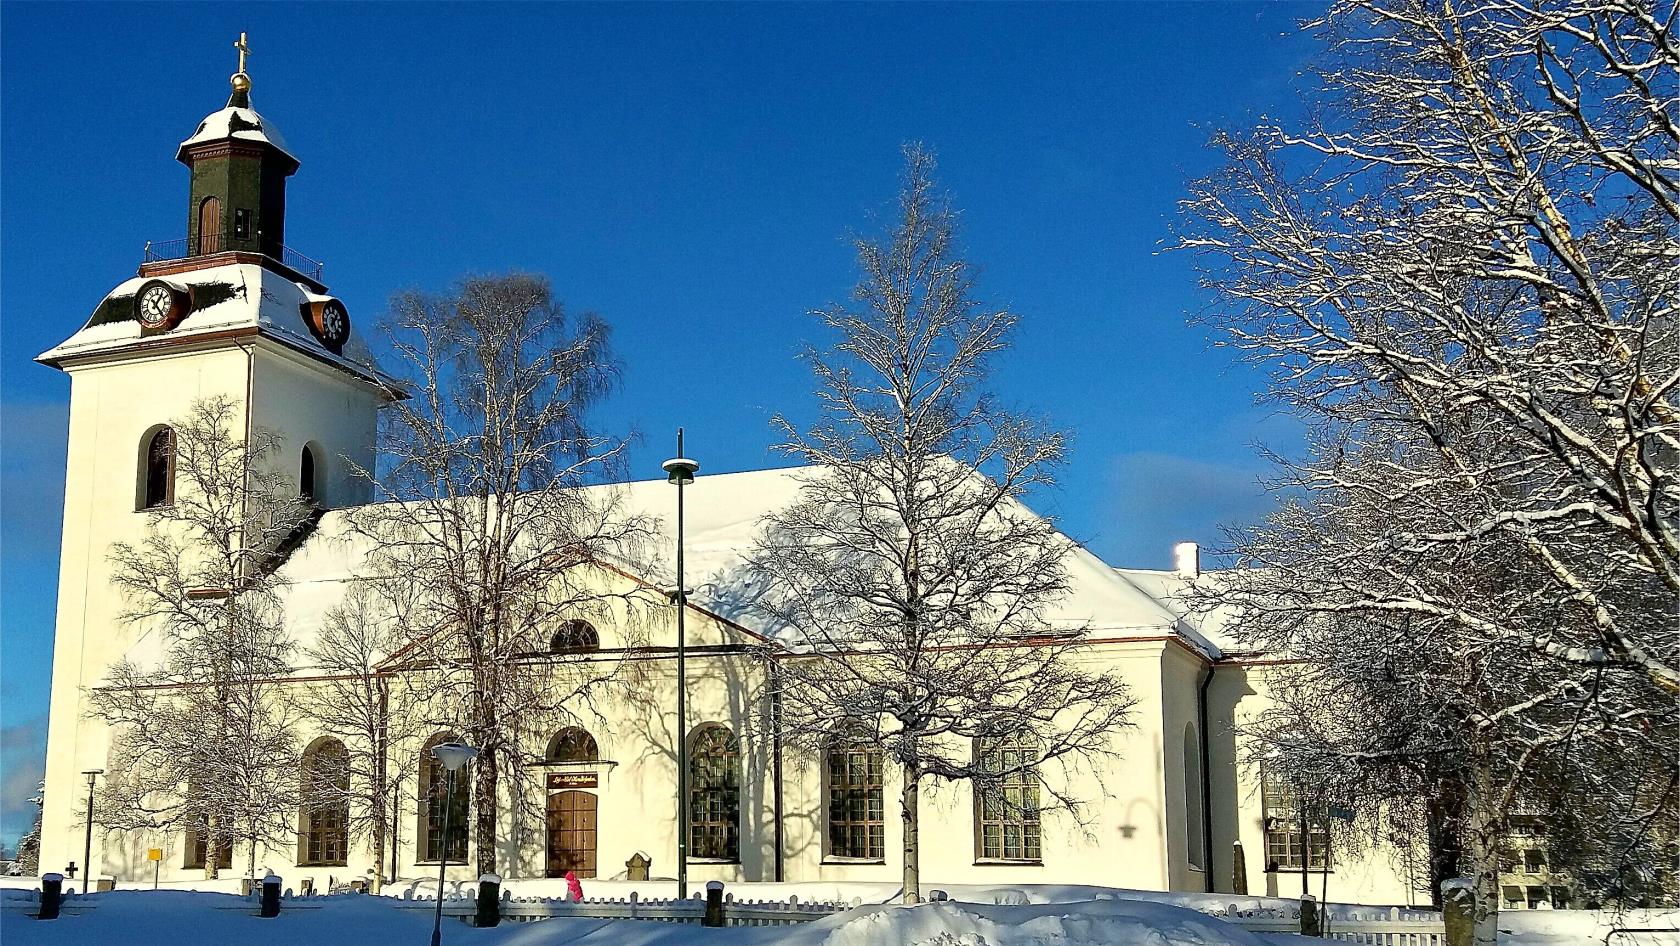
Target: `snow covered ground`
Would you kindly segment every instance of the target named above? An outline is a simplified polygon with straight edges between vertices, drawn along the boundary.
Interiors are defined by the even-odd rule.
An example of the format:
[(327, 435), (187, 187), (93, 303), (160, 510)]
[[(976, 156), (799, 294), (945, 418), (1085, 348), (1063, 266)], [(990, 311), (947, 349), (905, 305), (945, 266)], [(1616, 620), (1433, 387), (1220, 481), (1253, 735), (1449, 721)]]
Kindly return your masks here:
[[(446, 918), (443, 942), (465, 946), (527, 946), (569, 944), (584, 946), (929, 946), (1261, 946), (1278, 940), (1256, 936), (1191, 909), (1144, 901), (1100, 900), (1083, 902), (1004, 905), (948, 902), (911, 907), (867, 906), (805, 924), (780, 927), (711, 929), (673, 923), (559, 919), (479, 930)], [(252, 901), (227, 894), (166, 890), (119, 891), (96, 895), (97, 907), (86, 913), (43, 923), (18, 910), (0, 911), (0, 938), (9, 946), (112, 943), (127, 946), (178, 946), (180, 942), (240, 944), (244, 946), (321, 946), (428, 943), (432, 921), (430, 911), (400, 908), (388, 898), (347, 896), (288, 902), (278, 919), (259, 919)]]
[[(879, 903), (896, 892), (889, 884), (731, 884), (730, 891), (739, 899), (864, 900), (863, 906), (809, 923), (782, 927), (710, 929), (681, 924), (558, 918), (480, 930), (445, 917), (444, 944), (464, 946), (832, 946), (1278, 946), (1305, 941), (1293, 936), (1250, 933), (1208, 914), (1234, 903), (1242, 910), (1288, 909), (1290, 901), (1072, 886), (983, 887), (941, 886), (954, 899), (907, 908)], [(434, 885), (418, 881), (388, 889), (392, 897), (346, 896), (288, 899), (278, 919), (258, 918), (255, 901), (212, 890), (124, 889), (94, 896), (92, 910), (73, 899), (65, 917), (49, 923), (33, 919), (33, 905), (14, 900), (0, 912), (0, 940), (8, 946), (43, 944), (121, 944), (125, 946), (179, 946), (180, 942), (290, 946), (350, 946), (429, 943), (432, 911), (397, 903), (403, 894), (429, 896)], [(1680, 912), (1633, 912), (1617, 918), (1577, 911), (1514, 911), (1501, 915), (1502, 942), (1518, 946), (1582, 946), (1602, 942), (1614, 926), (1673, 928), (1680, 924)], [(668, 897), (674, 891), (665, 883), (585, 882), (589, 897)], [(1609, 946), (1680, 946), (1680, 933), (1616, 937)], [(548, 896), (560, 893), (547, 881), (512, 881), (514, 896)], [(22, 897), (21, 888), (36, 886), (33, 878), (0, 879), (0, 898)], [(234, 889), (237, 879), (198, 883), (202, 886)], [(1332, 917), (1351, 908), (1331, 908)]]

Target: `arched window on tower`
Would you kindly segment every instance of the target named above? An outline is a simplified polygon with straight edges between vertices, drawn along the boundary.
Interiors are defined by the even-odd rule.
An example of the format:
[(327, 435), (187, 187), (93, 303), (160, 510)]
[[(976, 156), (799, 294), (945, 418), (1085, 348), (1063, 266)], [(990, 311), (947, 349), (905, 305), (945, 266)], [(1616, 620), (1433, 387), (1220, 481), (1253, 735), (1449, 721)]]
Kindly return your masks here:
[(565, 621), (551, 639), (551, 652), (557, 654), (582, 652), (598, 650), (600, 645), (598, 633), (590, 622), (579, 619)]
[(138, 508), (149, 509), (170, 505), (174, 501), (175, 441), (172, 427), (160, 426), (151, 431), (142, 441), (141, 458), (140, 494)]
[(689, 763), (689, 856), (696, 858), (732, 861), (739, 861), (740, 783), (740, 755), (738, 741), (729, 728), (719, 724), (708, 724), (696, 729), (690, 740)]
[(299, 489), (299, 496), (307, 502), (314, 503), (317, 498), (317, 466), (315, 454), (310, 445), (305, 445), (302, 451), (300, 462)]
[(214, 195), (203, 198), (199, 208), (196, 255), (206, 255), (220, 252), (222, 248), (222, 217), (220, 199)]
[(303, 753), (301, 768), (299, 866), (345, 866), (347, 862), (349, 769), (347, 751), (339, 740), (324, 736)]

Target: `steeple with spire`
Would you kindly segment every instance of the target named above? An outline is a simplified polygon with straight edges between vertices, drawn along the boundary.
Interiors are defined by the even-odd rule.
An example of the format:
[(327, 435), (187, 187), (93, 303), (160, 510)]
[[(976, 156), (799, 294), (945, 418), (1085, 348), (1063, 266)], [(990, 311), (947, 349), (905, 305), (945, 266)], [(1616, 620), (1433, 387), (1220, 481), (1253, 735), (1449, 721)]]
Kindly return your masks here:
[(191, 178), (186, 257), (196, 257), (231, 251), (258, 252), (279, 261), (283, 254), (286, 180), (300, 165), (289, 151), (277, 129), (251, 107), (252, 80), (246, 69), (250, 47), (244, 32), (234, 44), (239, 56), (238, 69), (230, 78), (231, 93), (225, 107), (207, 116), (177, 150), (177, 159), (191, 168)]

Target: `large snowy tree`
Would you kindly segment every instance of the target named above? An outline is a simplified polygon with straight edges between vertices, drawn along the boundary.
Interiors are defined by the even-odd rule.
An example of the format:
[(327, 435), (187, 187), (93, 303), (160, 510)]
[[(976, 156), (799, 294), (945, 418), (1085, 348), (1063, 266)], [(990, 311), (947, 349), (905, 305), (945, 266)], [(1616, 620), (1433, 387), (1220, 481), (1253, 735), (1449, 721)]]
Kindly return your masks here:
[[(591, 654), (551, 654), (551, 640), (569, 621), (598, 614), (610, 597), (594, 568), (603, 552), (630, 555), (647, 524), (621, 511), (612, 490), (577, 488), (616, 472), (625, 444), (591, 429), (588, 415), (614, 382), (607, 324), (592, 316), (568, 317), (541, 276), (514, 275), (468, 279), (446, 296), (406, 293), (394, 298), (387, 326), (391, 370), (405, 382), (407, 397), (389, 406), (382, 421), (380, 468), (369, 472), (384, 500), (357, 510), (353, 526), (376, 544), (361, 581), (385, 602), (404, 602), (391, 616), (404, 639), (402, 664), (424, 696), (406, 708), (440, 731), (450, 731), (482, 752), (471, 768), (472, 836), (479, 871), (496, 872), (498, 800), (530, 801), (531, 749), (558, 726), (592, 711), (592, 701), (623, 669), (622, 648)], [(633, 642), (632, 627), (614, 628)]]
[(1218, 136), (1226, 166), (1192, 186), (1179, 246), (1198, 255), (1222, 340), (1271, 372), (1270, 395), (1310, 423), (1307, 453), (1282, 463), (1279, 513), (1233, 536), (1237, 562), (1203, 603), (1231, 608), (1251, 643), (1304, 658), (1279, 680), (1281, 699), (1260, 733), (1294, 765), (1393, 812), (1419, 801), (1443, 832), (1436, 845), (1436, 877), (1455, 868), (1476, 878), (1479, 942), (1492, 942), (1501, 844), (1512, 811), (1575, 812), (1556, 848), (1581, 852), (1583, 882), (1636, 888), (1674, 836), (1676, 705), (1680, 655), (1673, 610), (1680, 583), (1677, 381), (1680, 377), (1676, 80), (1680, 51), (1671, 34), (1674, 6), (1629, 0), (1532, 5), (1501, 0), (1339, 0), (1312, 27), (1328, 44), (1307, 120)]
[[(883, 238), (854, 241), (862, 276), (850, 301), (813, 313), (840, 338), (833, 349), (807, 353), (819, 383), (822, 420), (806, 431), (779, 417), (787, 451), (813, 469), (794, 505), (770, 517), (751, 556), (756, 605), (769, 624), (791, 632), (809, 656), (780, 662), (779, 735), (813, 751), (860, 742), (880, 748), (901, 779), (904, 900), (919, 900), (919, 796), (926, 780), (966, 782), (990, 804), (1014, 807), (1031, 820), (1043, 809), (1077, 804), (1050, 768), (1071, 766), (1105, 751), (1111, 734), (1125, 724), (1131, 701), (1119, 678), (1089, 671), (1081, 662), (1081, 629), (1049, 626), (1045, 613), (1069, 588), (1065, 559), (1074, 550), (1051, 522), (1021, 505), (1030, 490), (1048, 488), (1064, 453), (1065, 437), (1004, 409), (984, 387), (989, 364), (1008, 344), (1018, 316), (974, 297), (972, 268), (956, 252), (954, 212), (936, 188), (932, 155), (911, 145), (896, 219)], [(990, 739), (1008, 751), (976, 749)]]
[(295, 836), (296, 751), (291, 715), (275, 681), (289, 673), (292, 647), (282, 627), (281, 580), (275, 573), (276, 554), (307, 519), (307, 507), (288, 478), (274, 470), (277, 435), (258, 426), (246, 432), (240, 404), (224, 396), (200, 400), (172, 424), (174, 490), (171, 502), (150, 510), (142, 540), (113, 546), (111, 582), (125, 594), (124, 622), (141, 631), (137, 644), (88, 695), (89, 712), (111, 725), (111, 751), (95, 809), (95, 820), (109, 829), (185, 829), (206, 846), (205, 876), (217, 877), (220, 852), (237, 840), (243, 842), (251, 870), (258, 846), (289, 843)]

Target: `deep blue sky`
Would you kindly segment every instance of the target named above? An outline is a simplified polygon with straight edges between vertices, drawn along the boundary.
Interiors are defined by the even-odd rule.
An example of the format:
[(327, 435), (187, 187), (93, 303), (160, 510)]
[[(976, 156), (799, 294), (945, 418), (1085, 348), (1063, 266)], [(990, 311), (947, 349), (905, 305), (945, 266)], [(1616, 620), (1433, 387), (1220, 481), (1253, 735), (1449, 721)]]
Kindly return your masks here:
[(29, 360), (76, 330), (108, 289), (135, 271), (144, 242), (183, 237), (188, 179), (173, 150), (226, 97), (238, 31), (250, 31), (254, 105), (282, 130), (303, 167), (289, 185), (287, 243), (327, 263), (325, 279), (366, 327), (398, 288), (441, 289), (463, 274), (518, 269), (547, 273), (568, 306), (598, 311), (615, 326), (624, 384), (601, 419), (645, 434), (632, 462), (652, 476), (679, 422), (707, 472), (777, 466), (770, 414), (810, 417), (809, 374), (793, 357), (802, 341), (821, 339), (807, 310), (844, 296), (855, 275), (845, 237), (890, 208), (905, 140), (920, 138), (936, 150), (986, 297), (1024, 315), (1019, 342), (999, 366), (995, 384), (1005, 397), (1074, 431), (1073, 459), (1057, 492), (1038, 501), (1112, 564), (1166, 568), (1173, 541), (1217, 539), (1216, 525), (1263, 512), (1254, 442), (1290, 450), (1295, 428), (1252, 401), (1264, 379), (1209, 346), (1206, 331), (1186, 321), (1206, 304), (1184, 255), (1160, 253), (1186, 179), (1214, 167), (1205, 143), (1212, 128), (1297, 112), (1298, 74), (1315, 48), (1293, 25), (1313, 7), (1253, 3), (979, 6), (122, 5), (11, 4), (0, 12), (0, 835), (9, 845), (27, 825), (44, 742), (62, 496), (67, 379)]

